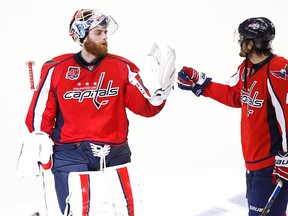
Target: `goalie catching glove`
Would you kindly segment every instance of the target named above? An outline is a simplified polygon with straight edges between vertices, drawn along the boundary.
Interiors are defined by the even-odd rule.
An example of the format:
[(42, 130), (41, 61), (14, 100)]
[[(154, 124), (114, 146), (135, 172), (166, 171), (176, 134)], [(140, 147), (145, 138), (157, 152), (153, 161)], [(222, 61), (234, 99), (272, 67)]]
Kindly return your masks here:
[(176, 78), (175, 73), (175, 63), (176, 57), (175, 50), (170, 47), (170, 46), (166, 45), (160, 46), (156, 43), (154, 43), (151, 49), (146, 58), (148, 67), (155, 75), (162, 90), (164, 90), (168, 88), (173, 86)]
[(155, 80), (155, 77), (157, 81), (156, 88), (153, 94), (149, 100), (152, 105), (157, 106), (163, 103), (163, 101), (167, 99), (171, 92), (172, 87), (173, 88), (176, 77), (175, 72), (175, 66), (176, 54), (174, 49), (167, 45), (160, 46), (156, 43), (154, 43), (151, 49), (146, 58), (146, 64), (147, 70), (151, 71)]
[(27, 129), (23, 134), (23, 142), (21, 151), (19, 157), (17, 167), (17, 175), (19, 179), (21, 179), (26, 176), (33, 175), (39, 176), (40, 172), (39, 164), (45, 169), (50, 169), (52, 165), (51, 154), (52, 156), (52, 148), (53, 142), (49, 137), (47, 133), (40, 131), (35, 131), (31, 133)]

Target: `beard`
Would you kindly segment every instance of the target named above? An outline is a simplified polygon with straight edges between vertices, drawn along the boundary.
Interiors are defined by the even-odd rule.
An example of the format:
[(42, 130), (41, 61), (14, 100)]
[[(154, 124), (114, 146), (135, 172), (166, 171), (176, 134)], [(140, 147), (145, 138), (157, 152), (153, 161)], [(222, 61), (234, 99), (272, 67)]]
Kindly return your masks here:
[(244, 43), (240, 45), (240, 49), (239, 56), (242, 57), (246, 57), (247, 53), (249, 57), (253, 51), (253, 47), (252, 49), (250, 49), (246, 46), (248, 46), (247, 42), (246, 44)]
[(87, 36), (87, 38), (83, 45), (87, 52), (99, 58), (100, 57), (104, 57), (108, 52), (108, 42), (106, 41), (100, 43), (96, 43), (89, 38), (89, 36)]
[(241, 49), (240, 48), (239, 56), (242, 57), (246, 57), (246, 53)]

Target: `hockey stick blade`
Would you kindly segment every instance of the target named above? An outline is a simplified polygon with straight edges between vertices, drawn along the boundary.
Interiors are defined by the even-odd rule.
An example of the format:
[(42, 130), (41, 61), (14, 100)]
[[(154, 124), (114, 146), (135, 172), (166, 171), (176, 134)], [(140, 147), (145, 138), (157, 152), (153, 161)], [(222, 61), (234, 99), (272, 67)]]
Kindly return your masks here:
[(279, 179), (276, 186), (268, 200), (268, 201), (265, 206), (260, 216), (266, 216), (269, 212), (271, 208), (271, 207), (280, 191), (282, 187), (283, 183), (281, 180), (282, 179)]

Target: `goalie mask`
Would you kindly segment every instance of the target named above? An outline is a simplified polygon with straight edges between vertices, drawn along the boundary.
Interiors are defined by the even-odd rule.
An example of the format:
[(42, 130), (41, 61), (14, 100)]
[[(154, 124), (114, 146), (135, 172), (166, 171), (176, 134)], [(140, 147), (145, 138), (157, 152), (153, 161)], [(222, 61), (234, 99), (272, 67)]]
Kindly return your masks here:
[(70, 23), (69, 28), (69, 33), (73, 40), (82, 46), (85, 38), (90, 30), (97, 27), (98, 28), (106, 28), (107, 30), (107, 34), (110, 35), (116, 31), (118, 27), (118, 25), (114, 19), (109, 15), (106, 15), (100, 12), (99, 10), (95, 9), (81, 9), (77, 11), (76, 11)]

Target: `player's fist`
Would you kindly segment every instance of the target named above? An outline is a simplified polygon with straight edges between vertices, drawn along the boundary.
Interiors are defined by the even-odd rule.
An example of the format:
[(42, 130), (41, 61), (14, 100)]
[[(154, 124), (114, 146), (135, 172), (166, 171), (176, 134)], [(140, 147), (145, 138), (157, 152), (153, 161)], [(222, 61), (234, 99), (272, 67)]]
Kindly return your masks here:
[(182, 71), (195, 83), (197, 83), (199, 79), (199, 72), (196, 70), (192, 68), (184, 66), (181, 71)]
[(200, 96), (201, 95), (203, 91), (205, 86), (209, 83), (210, 83), (212, 79), (207, 77), (205, 73), (201, 72), (200, 73), (196, 70), (195, 69), (184, 66), (180, 72), (178, 74), (178, 87), (183, 90), (191, 90), (196, 96)]
[[(192, 74), (190, 70), (186, 72), (186, 71), (183, 69), (187, 67), (183, 67), (181, 71), (178, 74), (178, 87), (183, 90), (192, 90), (195, 85), (195, 83), (191, 78), (191, 74)], [(197, 70), (196, 72), (198, 73)]]
[(278, 155), (275, 156), (275, 164), (272, 176), (273, 177), (273, 181), (275, 184), (278, 178), (284, 180), (282, 181), (288, 183), (288, 152), (283, 153), (279, 152)]

